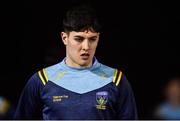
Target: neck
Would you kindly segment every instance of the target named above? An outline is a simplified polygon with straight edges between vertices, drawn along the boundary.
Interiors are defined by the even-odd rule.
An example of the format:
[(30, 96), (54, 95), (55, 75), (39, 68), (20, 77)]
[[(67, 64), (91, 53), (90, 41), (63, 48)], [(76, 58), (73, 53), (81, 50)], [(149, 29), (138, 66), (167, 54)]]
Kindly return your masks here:
[(73, 61), (68, 61), (70, 60), (66, 57), (64, 61), (67, 66), (74, 68), (88, 68), (92, 66), (92, 61), (87, 65), (82, 65), (75, 63), (71, 62)]

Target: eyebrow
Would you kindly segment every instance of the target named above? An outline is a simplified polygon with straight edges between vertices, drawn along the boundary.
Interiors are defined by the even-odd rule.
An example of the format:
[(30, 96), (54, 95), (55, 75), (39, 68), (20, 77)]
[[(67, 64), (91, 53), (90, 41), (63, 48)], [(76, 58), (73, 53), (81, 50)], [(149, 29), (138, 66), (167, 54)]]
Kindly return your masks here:
[[(76, 37), (83, 38), (85, 37), (78, 35), (73, 36)], [(91, 36), (93, 37), (88, 37), (91, 38), (97, 38), (97, 36)]]

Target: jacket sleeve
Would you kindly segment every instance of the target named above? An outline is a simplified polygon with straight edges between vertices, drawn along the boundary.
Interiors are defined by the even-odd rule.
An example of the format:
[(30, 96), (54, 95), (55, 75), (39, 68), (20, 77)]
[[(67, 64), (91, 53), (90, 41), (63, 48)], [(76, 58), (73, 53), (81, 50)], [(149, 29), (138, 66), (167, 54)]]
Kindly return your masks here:
[(117, 87), (119, 91), (118, 108), (118, 117), (117, 115), (118, 119), (121, 119), (134, 120), (138, 119), (138, 117), (136, 105), (135, 99), (132, 88), (131, 87), (131, 86), (126, 77), (123, 73), (122, 76), (120, 83)]
[(29, 79), (22, 92), (19, 100), (18, 105), (16, 109), (15, 116), (14, 114), (14, 119), (42, 119), (42, 104), (40, 94), (43, 87), (43, 85), (39, 78), (38, 74), (37, 73), (35, 74)]

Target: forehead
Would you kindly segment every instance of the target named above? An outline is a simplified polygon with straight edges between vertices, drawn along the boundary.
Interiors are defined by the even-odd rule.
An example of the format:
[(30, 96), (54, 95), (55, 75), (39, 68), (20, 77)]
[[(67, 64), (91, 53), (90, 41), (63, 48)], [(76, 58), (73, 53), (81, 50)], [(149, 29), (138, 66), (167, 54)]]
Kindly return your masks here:
[(99, 33), (98, 32), (86, 31), (88, 30), (82, 32), (78, 32), (74, 31), (70, 32), (70, 36), (76, 36), (79, 37), (77, 36), (84, 37), (94, 37), (95, 35), (95, 37), (99, 35)]

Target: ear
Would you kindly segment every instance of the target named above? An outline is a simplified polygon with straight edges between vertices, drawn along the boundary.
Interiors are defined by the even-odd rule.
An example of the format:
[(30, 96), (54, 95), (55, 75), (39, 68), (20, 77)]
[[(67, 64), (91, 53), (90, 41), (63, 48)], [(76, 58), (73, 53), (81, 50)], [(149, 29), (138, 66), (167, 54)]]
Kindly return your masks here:
[(67, 33), (63, 32), (61, 32), (61, 37), (64, 44), (65, 45), (67, 45), (68, 35)]

